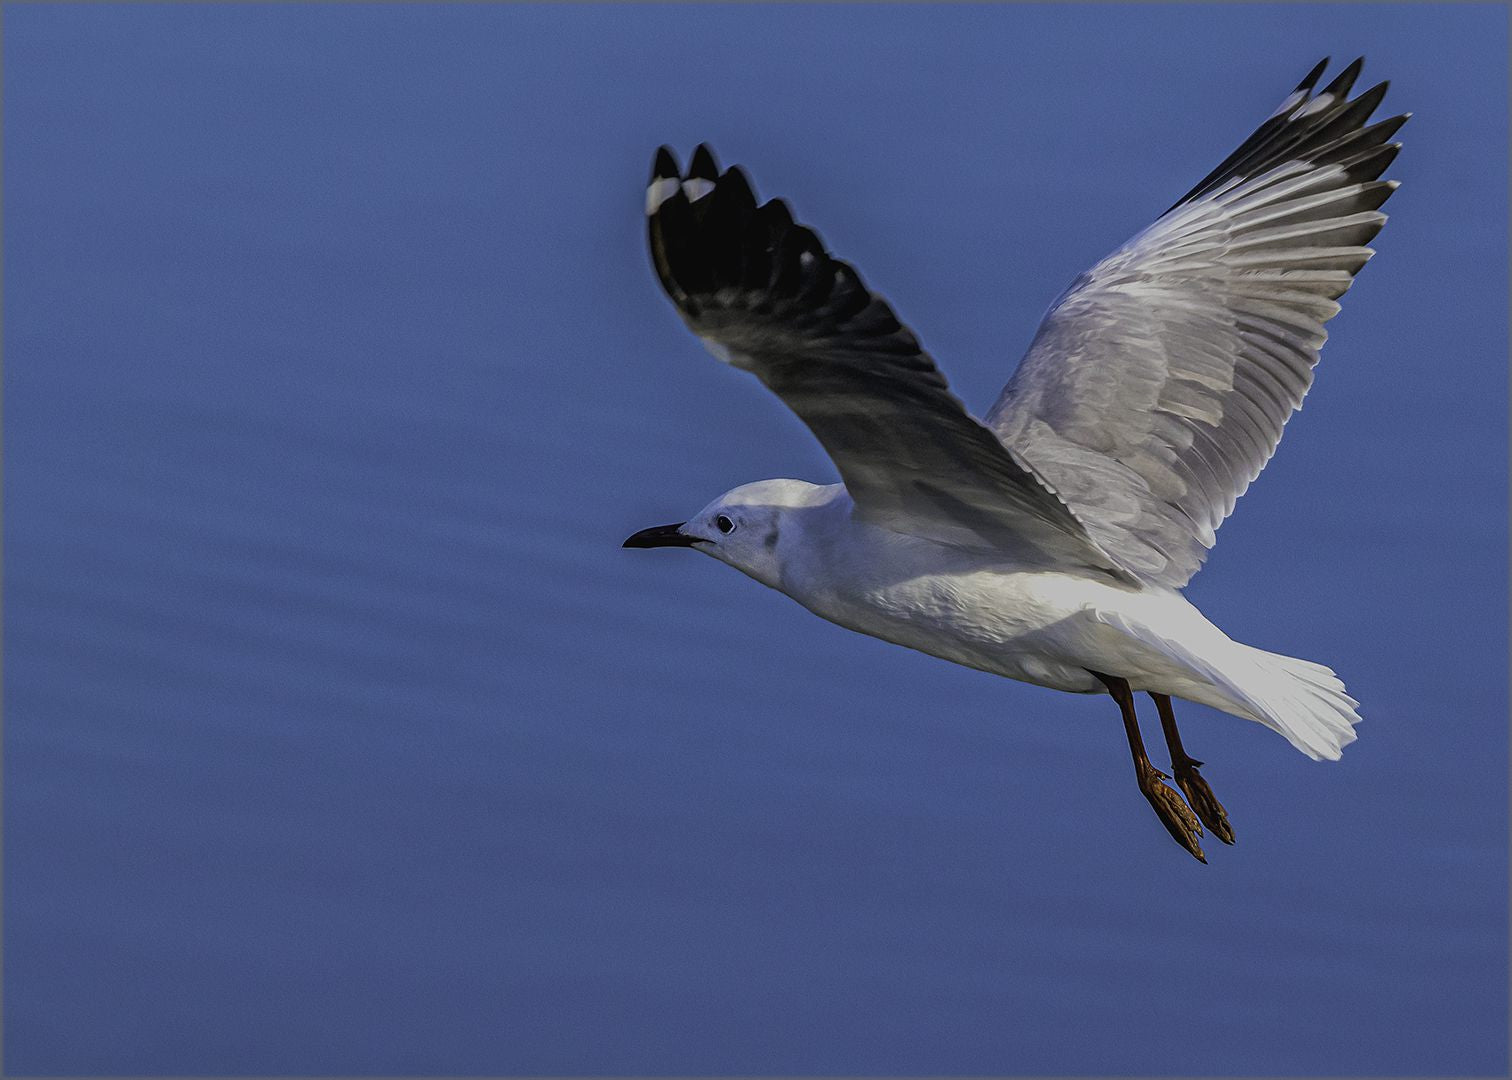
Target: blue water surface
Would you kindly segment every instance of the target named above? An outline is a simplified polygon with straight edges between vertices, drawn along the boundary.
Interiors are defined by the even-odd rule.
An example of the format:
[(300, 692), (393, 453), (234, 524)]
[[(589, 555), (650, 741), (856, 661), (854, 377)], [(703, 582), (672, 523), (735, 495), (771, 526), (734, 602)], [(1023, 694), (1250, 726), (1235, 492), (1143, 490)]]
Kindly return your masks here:
[[(1502, 6), (558, 6), (6, 5), (4, 12), (4, 1068), (12, 1074), (1504, 1074), (1507, 1067), (1507, 14)], [(708, 360), (659, 293), (643, 248), (642, 190), (654, 147), (706, 141), (791, 205), (898, 307), (974, 407), (986, 408), (1063, 286), (1186, 191), (1326, 53), (1393, 82), (1386, 113), (1413, 109), (1379, 252), (1333, 323), (1315, 391), (1189, 593), (1233, 637), (1335, 666), (1364, 705), (1361, 737), (1339, 764), (1313, 764), (1268, 730), (1191, 705), (1180, 710), (1187, 743), (1231, 813), (1240, 841), (1201, 866), (1173, 845), (1138, 794), (1112, 703), (1013, 684), (841, 631), (707, 558), (618, 548), (632, 530), (686, 517), (727, 487), (767, 476), (834, 477), (812, 437), (752, 379)]]

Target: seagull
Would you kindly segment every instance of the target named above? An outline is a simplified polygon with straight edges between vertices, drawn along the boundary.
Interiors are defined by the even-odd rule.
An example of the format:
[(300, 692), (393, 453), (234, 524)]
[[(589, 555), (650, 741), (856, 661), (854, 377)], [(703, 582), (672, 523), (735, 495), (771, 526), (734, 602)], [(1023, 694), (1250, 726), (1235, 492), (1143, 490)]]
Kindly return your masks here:
[[(748, 483), (721, 495), (688, 521), (637, 531), (624, 548), (690, 547), (728, 564), (842, 627), (982, 671), (1065, 692), (1110, 695), (1120, 711), (1139, 789), (1175, 841), (1203, 863), (1203, 825), (1225, 844), (1235, 840), (1228, 816), (1179, 738), (1171, 699), (1195, 702), (1272, 728), (1309, 758), (1335, 760), (1356, 737), (1357, 703), (1329, 667), (1234, 642), (1182, 595), (1239, 497), (1260, 473), (1309, 388), (1329, 321), (1386, 219), (1380, 208), (1399, 183), (1379, 178), (1401, 148), (1392, 138), (1410, 114), (1369, 123), (1389, 84), (1348, 97), (1363, 65), (1358, 58), (1318, 92), (1325, 57), (1241, 145), (1146, 229), (1077, 278), (1050, 308), (1017, 371), (981, 420), (969, 413), (918, 340), (885, 302), (778, 199), (759, 204), (740, 167), (721, 171), (706, 144), (696, 148), (685, 173), (668, 147), (658, 150), (646, 195), (650, 256), (660, 284), (690, 329), (718, 360), (754, 374), (806, 423), (831, 458), (843, 482), (825, 486), (787, 478)], [(1137, 691), (1153, 700), (1170, 756), (1169, 776), (1150, 763), (1135, 712)]]

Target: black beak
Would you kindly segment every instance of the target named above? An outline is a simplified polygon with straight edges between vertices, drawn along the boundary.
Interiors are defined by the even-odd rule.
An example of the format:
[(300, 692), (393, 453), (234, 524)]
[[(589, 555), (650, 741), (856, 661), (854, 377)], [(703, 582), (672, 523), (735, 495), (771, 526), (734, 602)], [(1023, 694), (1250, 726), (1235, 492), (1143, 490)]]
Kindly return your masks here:
[(686, 535), (679, 531), (685, 523), (676, 523), (644, 529), (624, 540), (623, 548), (690, 547), (701, 541), (697, 538)]

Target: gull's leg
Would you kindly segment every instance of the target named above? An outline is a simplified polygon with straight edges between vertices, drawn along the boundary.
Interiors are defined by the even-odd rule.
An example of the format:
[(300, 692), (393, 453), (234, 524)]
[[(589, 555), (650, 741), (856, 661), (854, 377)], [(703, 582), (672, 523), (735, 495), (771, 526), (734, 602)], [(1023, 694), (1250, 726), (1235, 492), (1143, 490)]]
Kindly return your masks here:
[(1203, 763), (1188, 756), (1184, 751), (1176, 725), (1170, 696), (1151, 692), (1149, 696), (1154, 700), (1159, 713), (1165, 738), (1170, 754), (1174, 779), (1205, 826), (1224, 843), (1234, 844), (1234, 836), (1224, 808), (1213, 795), (1207, 783), (1196, 771)]
[(1134, 762), (1138, 786), (1174, 839), (1200, 861), (1207, 861), (1198, 843), (1203, 829), (1198, 819), (1176, 791), (1162, 782), (1166, 777), (1149, 760), (1140, 735), (1132, 691), (1126, 679), (1093, 671), (1093, 675), (1102, 681), (1120, 708)]

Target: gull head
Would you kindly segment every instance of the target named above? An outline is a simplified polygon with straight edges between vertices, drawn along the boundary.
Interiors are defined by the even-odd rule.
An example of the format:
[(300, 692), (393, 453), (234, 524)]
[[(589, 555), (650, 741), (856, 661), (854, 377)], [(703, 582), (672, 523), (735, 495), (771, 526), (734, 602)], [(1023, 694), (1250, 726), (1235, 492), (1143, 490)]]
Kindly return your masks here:
[(718, 497), (688, 521), (644, 529), (624, 541), (623, 548), (687, 547), (695, 549), (730, 565), (766, 585), (779, 588), (780, 568), (779, 541), (798, 530), (801, 511), (825, 502), (832, 489), (797, 480), (766, 480), (738, 487)]

